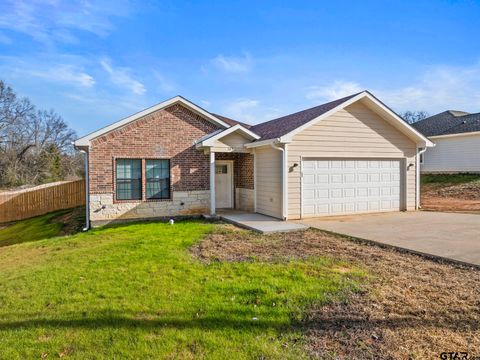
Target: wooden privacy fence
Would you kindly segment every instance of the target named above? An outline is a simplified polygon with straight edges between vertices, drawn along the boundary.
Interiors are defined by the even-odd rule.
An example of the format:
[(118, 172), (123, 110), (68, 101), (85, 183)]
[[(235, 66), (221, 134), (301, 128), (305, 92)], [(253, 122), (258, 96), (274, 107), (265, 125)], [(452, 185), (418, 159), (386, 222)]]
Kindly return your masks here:
[(48, 213), (48, 212), (85, 205), (85, 180), (75, 180), (77, 181), (61, 182), (48, 184), (24, 190), (0, 193), (0, 223), (20, 220)]

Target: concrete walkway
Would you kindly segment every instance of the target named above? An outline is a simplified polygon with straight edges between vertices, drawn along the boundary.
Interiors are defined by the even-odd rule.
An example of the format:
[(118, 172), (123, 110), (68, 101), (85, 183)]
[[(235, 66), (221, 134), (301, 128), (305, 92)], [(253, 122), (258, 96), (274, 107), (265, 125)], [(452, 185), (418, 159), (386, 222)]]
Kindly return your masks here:
[(308, 229), (307, 225), (283, 221), (272, 217), (256, 213), (251, 213), (234, 210), (225, 210), (223, 211), (219, 211), (218, 216), (224, 220), (240, 227), (266, 234), (281, 232), (301, 231)]
[(439, 257), (445, 258), (473, 265), (480, 266), (480, 215), (468, 214), (433, 212), (419, 211), (417, 212), (397, 212), (377, 214), (342, 216), (311, 219), (299, 221), (301, 224), (308, 225), (316, 228), (360, 238)]

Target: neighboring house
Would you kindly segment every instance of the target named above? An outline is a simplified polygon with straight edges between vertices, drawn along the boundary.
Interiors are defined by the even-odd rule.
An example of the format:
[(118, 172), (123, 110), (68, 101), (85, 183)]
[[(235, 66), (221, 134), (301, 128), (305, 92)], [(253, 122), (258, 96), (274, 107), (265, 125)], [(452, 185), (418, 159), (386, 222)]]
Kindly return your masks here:
[(281, 219), (285, 219), (370, 212), (413, 210), (417, 209), (419, 195), (417, 157), (419, 150), (434, 145), (366, 90), (332, 102), (253, 126), (210, 113), (182, 97), (178, 96), (124, 119), (79, 139), (74, 144), (87, 154), (88, 204), (89, 217), (94, 225), (120, 219), (165, 217), (198, 214), (215, 214), (218, 208), (232, 208), (261, 213)]
[(425, 173), (480, 173), (480, 113), (470, 114), (465, 112), (449, 110), (430, 117), (418, 122), (413, 125), (416, 129), (435, 143), (435, 147), (428, 149), (423, 155), (421, 159), (421, 171)]

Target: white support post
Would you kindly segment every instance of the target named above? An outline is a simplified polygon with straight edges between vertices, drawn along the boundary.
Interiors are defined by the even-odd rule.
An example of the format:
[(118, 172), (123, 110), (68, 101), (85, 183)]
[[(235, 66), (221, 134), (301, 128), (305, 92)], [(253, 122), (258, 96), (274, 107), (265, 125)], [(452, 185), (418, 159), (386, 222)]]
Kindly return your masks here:
[(216, 214), (215, 193), (215, 152), (211, 151), (210, 152), (210, 215), (214, 216)]

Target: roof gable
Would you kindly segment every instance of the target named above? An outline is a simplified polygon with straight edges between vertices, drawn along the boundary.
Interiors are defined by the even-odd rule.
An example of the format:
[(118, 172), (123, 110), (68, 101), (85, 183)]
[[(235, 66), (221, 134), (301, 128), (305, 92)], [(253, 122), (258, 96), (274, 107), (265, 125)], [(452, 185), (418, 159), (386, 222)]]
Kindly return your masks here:
[(225, 137), (231, 134), (235, 133), (239, 134), (243, 137), (251, 141), (256, 140), (260, 138), (257, 134), (253, 132), (239, 124), (236, 125), (224, 130), (218, 130), (199, 139), (197, 143), (197, 147), (206, 146), (210, 146), (214, 145), (215, 141), (220, 140)]
[(78, 139), (74, 142), (75, 146), (85, 147), (90, 145), (90, 141), (98, 137), (124, 126), (152, 113), (166, 108), (176, 104), (181, 104), (200, 116), (221, 127), (225, 128), (229, 128), (231, 125), (218, 118), (197, 105), (180, 96), (176, 96), (172, 98), (132, 115), (109, 125)]
[(251, 130), (262, 136), (261, 143), (269, 141), (267, 140), (279, 139), (279, 141), (288, 143), (292, 141), (292, 137), (308, 127), (324, 119), (349, 105), (358, 101), (362, 101), (381, 117), (407, 136), (422, 146), (433, 146), (433, 143), (406, 122), (392, 110), (367, 91), (359, 93), (315, 107), (289, 115), (261, 124), (252, 127)]

